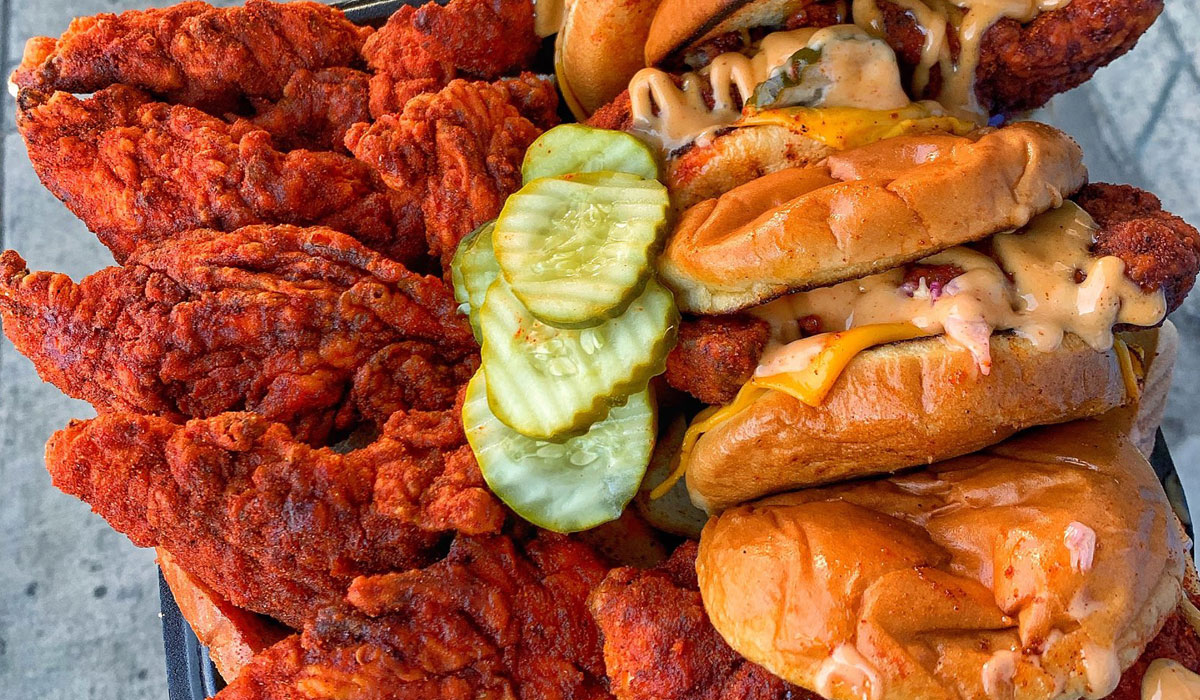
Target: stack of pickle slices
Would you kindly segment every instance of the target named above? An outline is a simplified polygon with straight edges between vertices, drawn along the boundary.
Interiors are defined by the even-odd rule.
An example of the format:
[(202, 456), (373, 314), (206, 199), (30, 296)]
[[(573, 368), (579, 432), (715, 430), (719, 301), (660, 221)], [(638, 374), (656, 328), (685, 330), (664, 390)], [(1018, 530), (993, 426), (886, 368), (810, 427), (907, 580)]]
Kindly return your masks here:
[(648, 382), (664, 370), (666, 357), (674, 343), (679, 317), (672, 294), (655, 279), (653, 261), (667, 223), (669, 199), (652, 152), (632, 135), (566, 124), (546, 132), (530, 147), (522, 167), (523, 187), (508, 199), (499, 216), (462, 240), (452, 265), (455, 293), (482, 346), (482, 367), (469, 383), (462, 417), (467, 437), (490, 489), (520, 516), (541, 527), (561, 532), (581, 531), (618, 517), (638, 490), (654, 447), (658, 409)]

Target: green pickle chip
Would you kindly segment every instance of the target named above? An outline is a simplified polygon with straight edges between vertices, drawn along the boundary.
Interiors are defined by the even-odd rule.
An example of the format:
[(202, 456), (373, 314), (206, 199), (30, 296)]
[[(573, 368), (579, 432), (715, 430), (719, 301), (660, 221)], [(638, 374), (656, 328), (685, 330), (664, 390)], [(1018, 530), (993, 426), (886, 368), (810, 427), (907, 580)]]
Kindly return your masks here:
[(659, 178), (659, 169), (656, 158), (650, 147), (631, 134), (621, 131), (599, 129), (580, 124), (564, 124), (548, 130), (535, 140), (526, 152), (522, 166), (523, 181), (527, 183), (537, 179), (575, 173), (610, 171), (628, 173), (652, 180)]
[(540, 527), (558, 532), (573, 532), (587, 529), (618, 518), (637, 492), (654, 446), (656, 430), (656, 405), (649, 389), (633, 395), (622, 406), (614, 406), (605, 418), (593, 424), (586, 434), (558, 443), (530, 439), (514, 431), (495, 417), (490, 408), (485, 373), (481, 368), (468, 385), (463, 412), (465, 432), (489, 488), (519, 516)]
[(620, 314), (639, 293), (652, 272), (652, 255), (666, 222), (669, 199), (666, 189), (659, 182), (623, 173), (605, 171), (539, 179), (529, 183), (509, 197), (494, 227), (493, 246), (501, 270), (516, 296), (540, 320), (562, 326), (592, 325)]
[(490, 287), (480, 313), (483, 363), (488, 372), (488, 390), (491, 409), (506, 424), (529, 438), (558, 441), (584, 433), (590, 425), (606, 415), (611, 405), (645, 389), (650, 378), (664, 371), (666, 357), (675, 340), (679, 317), (671, 293), (651, 278), (640, 296), (620, 316), (593, 327), (578, 329), (561, 328), (539, 321), (519, 302), (501, 276)]
[(451, 263), (451, 272), (455, 298), (461, 305), (460, 310), (468, 315), (469, 322), (477, 341), (481, 340), (478, 316), (488, 288), (500, 273), (493, 251), (492, 237), (495, 220), (484, 223), (460, 242)]

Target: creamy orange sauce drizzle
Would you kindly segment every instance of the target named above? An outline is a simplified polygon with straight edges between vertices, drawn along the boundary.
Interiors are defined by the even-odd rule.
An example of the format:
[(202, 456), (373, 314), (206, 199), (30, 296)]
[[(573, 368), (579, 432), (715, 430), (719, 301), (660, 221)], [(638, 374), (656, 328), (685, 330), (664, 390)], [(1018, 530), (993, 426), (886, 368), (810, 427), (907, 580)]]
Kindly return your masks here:
[(1200, 676), (1175, 661), (1167, 659), (1157, 659), (1150, 664), (1143, 678), (1141, 690), (1142, 700), (1195, 700), (1200, 697)]
[[(924, 35), (921, 58), (914, 72), (912, 88), (915, 95), (922, 95), (929, 83), (931, 69), (936, 65), (940, 67), (942, 86), (936, 99), (957, 116), (972, 116), (982, 121), (987, 119), (986, 111), (979, 105), (975, 90), (976, 75), (980, 60), (983, 36), (996, 22), (1006, 18), (1028, 23), (1043, 12), (1059, 9), (1069, 4), (1070, 0), (890, 0), (913, 16)], [(876, 36), (884, 36), (883, 16), (876, 0), (853, 0), (852, 15), (856, 24)], [(948, 38), (951, 31), (957, 37), (959, 49), (957, 57), (953, 56)]]
[(1122, 323), (1151, 327), (1165, 316), (1165, 300), (1161, 290), (1147, 294), (1124, 274), (1124, 262), (1115, 256), (1095, 257), (1090, 254), (1097, 226), (1089, 215), (1071, 201), (1061, 207), (1036, 217), (1022, 232), (992, 237), (993, 257), (967, 247), (952, 248), (920, 261), (922, 265), (951, 265), (963, 271), (936, 294), (924, 282), (914, 289), (904, 290), (904, 269), (897, 269), (824, 288), (788, 295), (751, 311), (772, 326), (771, 344), (761, 361), (757, 376), (799, 371), (808, 365), (821, 335), (801, 339), (800, 320), (811, 315), (820, 319), (822, 330), (834, 331), (885, 323), (910, 323), (930, 335), (945, 334), (971, 351), (984, 374), (990, 369), (990, 337), (996, 330), (1012, 330), (1043, 351), (1055, 350), (1070, 331), (1099, 351), (1113, 347), (1113, 326)]
[[(894, 53), (886, 44), (851, 24), (819, 29), (803, 29), (769, 34), (761, 42), (752, 56), (736, 52), (721, 54), (705, 68), (682, 75), (682, 86), (677, 86), (670, 74), (655, 68), (646, 68), (636, 74), (629, 84), (634, 131), (663, 150), (670, 151), (692, 142), (705, 142), (713, 132), (736, 123), (742, 116), (742, 105), (750, 99), (755, 89), (799, 50), (809, 48), (821, 50), (821, 57), (816, 66), (827, 83), (818, 106), (880, 110), (899, 109), (911, 103), (902, 86)], [(704, 98), (705, 89), (711, 90), (713, 106), (709, 107)]]

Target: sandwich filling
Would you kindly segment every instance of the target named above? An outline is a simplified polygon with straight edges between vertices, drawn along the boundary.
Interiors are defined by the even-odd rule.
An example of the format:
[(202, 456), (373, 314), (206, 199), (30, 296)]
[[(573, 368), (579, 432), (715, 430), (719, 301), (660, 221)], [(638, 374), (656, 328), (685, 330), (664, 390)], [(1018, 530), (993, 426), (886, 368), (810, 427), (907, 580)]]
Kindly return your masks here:
[(646, 68), (636, 73), (629, 86), (634, 133), (668, 153), (692, 143), (704, 145), (720, 131), (731, 126), (782, 123), (838, 148), (918, 130), (972, 128), (946, 120), (943, 110), (935, 103), (912, 103), (903, 87), (895, 54), (885, 42), (852, 25), (837, 25), (820, 29), (808, 28), (769, 34), (747, 51), (722, 53), (704, 67), (677, 78), (657, 68)]
[(916, 329), (907, 333), (910, 337), (944, 334), (970, 350), (983, 374), (990, 372), (990, 338), (995, 331), (1013, 331), (1044, 352), (1058, 348), (1065, 333), (1074, 333), (1099, 352), (1112, 347), (1114, 325), (1154, 326), (1164, 318), (1167, 307), (1162, 289), (1147, 293), (1125, 275), (1125, 263), (1118, 257), (1092, 255), (1097, 225), (1083, 209), (1071, 201), (1038, 217), (1020, 232), (994, 235), (983, 247), (961, 246), (945, 250), (912, 265), (823, 288), (788, 295), (751, 311), (771, 325), (771, 341), (754, 376), (764, 377), (805, 371), (821, 351), (837, 340), (838, 332), (881, 325), (909, 325)]
[[(892, 0), (915, 20), (925, 40), (911, 79), (911, 94), (919, 96), (936, 87), (936, 101), (912, 102), (904, 87), (897, 58), (888, 42), (884, 14), (877, 0), (853, 0), (850, 24), (774, 32), (740, 50), (718, 54), (705, 66), (677, 77), (653, 67), (640, 70), (629, 83), (633, 131), (667, 153), (693, 143), (704, 145), (717, 133), (729, 127), (774, 124), (787, 126), (837, 149), (900, 134), (935, 129), (961, 133), (988, 120), (988, 111), (980, 103), (975, 90), (983, 39), (988, 30), (1003, 18), (1028, 23), (1041, 13), (1065, 7), (1071, 0)], [(938, 84), (931, 83), (934, 67), (938, 67)]]
[[(941, 85), (937, 100), (952, 112), (979, 119), (987, 119), (987, 111), (980, 105), (975, 91), (976, 73), (980, 60), (983, 37), (992, 26), (1002, 19), (1013, 19), (1023, 23), (1030, 22), (1043, 12), (1059, 9), (1066, 6), (1072, 0), (888, 0), (904, 9), (915, 18), (924, 36), (920, 62), (915, 68), (912, 80), (912, 90), (914, 95), (922, 95), (930, 84), (932, 67), (939, 66)], [(885, 36), (884, 17), (877, 0), (853, 0), (852, 13), (856, 24), (875, 36)]]

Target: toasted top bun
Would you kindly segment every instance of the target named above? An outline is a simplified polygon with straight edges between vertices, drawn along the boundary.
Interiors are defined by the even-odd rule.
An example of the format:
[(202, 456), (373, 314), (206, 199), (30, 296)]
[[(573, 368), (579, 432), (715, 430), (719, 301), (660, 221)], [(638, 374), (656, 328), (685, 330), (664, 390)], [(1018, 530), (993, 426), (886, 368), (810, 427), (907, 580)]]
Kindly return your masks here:
[(1181, 601), (1186, 552), (1178, 522), (1149, 464), (1124, 436), (1100, 422), (1084, 421), (1030, 433), (983, 452), (902, 476), (787, 494), (727, 512), (704, 527), (696, 569), (705, 607), (719, 633), (743, 656), (789, 681), (836, 700), (907, 698), (927, 700), (996, 697), (1030, 700), (1107, 696)]
[(624, 90), (635, 73), (645, 66), (643, 56), (644, 44), (660, 0), (575, 0), (569, 3), (556, 43), (556, 74), (567, 104), (578, 119), (585, 120), (595, 111), (612, 100)]
[(888, 472), (959, 456), (999, 442), (1023, 429), (1099, 415), (1129, 401), (1116, 351), (1097, 352), (1078, 337), (1068, 334), (1059, 348), (1048, 353), (1009, 333), (991, 337), (991, 372), (982, 376), (973, 355), (963, 346), (943, 336), (877, 346), (857, 354), (845, 368), (820, 406), (812, 407), (787, 394), (773, 390), (701, 436), (693, 448), (687, 467), (687, 486), (695, 505), (713, 514), (772, 493)]
[(816, 166), (783, 170), (764, 176), (684, 211), (659, 260), (660, 277), (671, 287), (682, 310), (699, 313), (725, 313), (749, 307), (788, 292), (822, 286), (889, 269), (957, 245), (1023, 226), (1034, 216), (1055, 207), (1087, 182), (1080, 149), (1070, 137), (1051, 126), (1023, 121), (998, 129), (984, 129), (965, 137), (939, 133), (901, 136), (833, 154)]
[(787, 18), (816, 0), (663, 0), (649, 30), (649, 35), (645, 43), (645, 59), (647, 65), (657, 65), (680, 56), (687, 48), (722, 34), (757, 27), (774, 27), (782, 25)]

